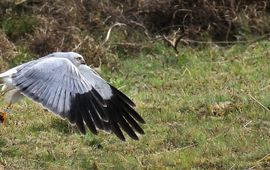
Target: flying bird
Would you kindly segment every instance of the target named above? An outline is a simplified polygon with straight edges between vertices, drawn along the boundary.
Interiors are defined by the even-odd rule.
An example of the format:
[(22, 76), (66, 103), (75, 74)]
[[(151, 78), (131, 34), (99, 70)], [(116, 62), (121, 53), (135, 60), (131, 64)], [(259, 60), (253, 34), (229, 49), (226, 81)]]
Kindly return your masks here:
[[(97, 134), (99, 130), (111, 132), (115, 134), (121, 140), (125, 141), (124, 131), (133, 139), (138, 140), (138, 134), (145, 134), (139, 123), (145, 123), (142, 117), (134, 110), (135, 104), (131, 99), (101, 78), (97, 72), (86, 65), (84, 58), (80, 54), (73, 52), (55, 52), (43, 57), (23, 64), (15, 67), (1, 74), (0, 79), (3, 85), (2, 90), (3, 94), (6, 94), (6, 99), (10, 106), (25, 96), (40, 104), (50, 111), (76, 125), (82, 134), (86, 134), (86, 126), (92, 133)], [(7, 112), (0, 112), (0, 121), (5, 122)]]

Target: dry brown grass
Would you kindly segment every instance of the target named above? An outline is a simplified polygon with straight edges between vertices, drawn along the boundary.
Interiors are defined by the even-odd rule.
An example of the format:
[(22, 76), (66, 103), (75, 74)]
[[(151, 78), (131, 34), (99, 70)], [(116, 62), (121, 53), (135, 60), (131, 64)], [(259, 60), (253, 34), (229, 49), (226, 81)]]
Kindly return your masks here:
[[(189, 1), (171, 0), (137, 0), (133, 1), (129, 0), (105, 0), (101, 1), (95, 0), (71, 0), (67, 1), (61, 0), (25, 0), (21, 1), (15, 0), (6, 0), (0, 2), (0, 6), (6, 10), (0, 10), (0, 21), (5, 33), (11, 41), (17, 45), (25, 47), (35, 56), (42, 56), (54, 51), (76, 51), (87, 57), (87, 62), (98, 66), (101, 60), (104, 63), (111, 59), (116, 50), (120, 48), (120, 52), (128, 53), (139, 52), (144, 48), (145, 44), (140, 44), (145, 41), (155, 41), (154, 37), (162, 35), (172, 35), (176, 36), (185, 35), (183, 39), (190, 39), (201, 40), (210, 39), (216, 41), (226, 41), (245, 40), (247, 34), (260, 35), (269, 33), (270, 23), (266, 13), (269, 12), (269, 1), (265, 0), (258, 1), (244, 0), (240, 1), (230, 0), (219, 1), (211, 0), (193, 0)], [(103, 44), (107, 32), (111, 26), (117, 22), (124, 23), (125, 27), (116, 28), (112, 34), (108, 43)]]
[(157, 34), (170, 34), (178, 30), (183, 34), (186, 34), (187, 37), (198, 38), (205, 38), (205, 33), (214, 40), (235, 40), (237, 39), (236, 35), (241, 35), (242, 32), (247, 31), (250, 33), (260, 34), (269, 33), (269, 23), (265, 23), (265, 15), (269, 10), (269, 1), (265, 0), (259, 1), (241, 0), (243, 1), (227, 0), (222, 1), (210, 0), (187, 0), (183, 1), (177, 0), (156, 0), (152, 1), (148, 0), (136, 0), (138, 1), (125, 0), (125, 4), (121, 1), (117, 1), (113, 3), (110, 1), (103, 4), (106, 14), (112, 16), (111, 20), (125, 23), (133, 27), (138, 26), (143, 26), (148, 31)]
[(14, 59), (16, 55), (16, 48), (14, 44), (8, 40), (5, 34), (0, 30), (0, 64), (1, 62), (0, 66), (0, 70), (1, 72), (8, 68), (8, 64), (7, 63)]

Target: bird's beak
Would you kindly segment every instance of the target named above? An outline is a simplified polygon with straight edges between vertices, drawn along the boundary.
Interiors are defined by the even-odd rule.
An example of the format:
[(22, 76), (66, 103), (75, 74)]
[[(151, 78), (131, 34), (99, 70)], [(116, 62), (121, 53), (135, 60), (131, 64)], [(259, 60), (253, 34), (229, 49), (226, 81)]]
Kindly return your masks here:
[(81, 64), (86, 64), (85, 60), (83, 60), (82, 59)]

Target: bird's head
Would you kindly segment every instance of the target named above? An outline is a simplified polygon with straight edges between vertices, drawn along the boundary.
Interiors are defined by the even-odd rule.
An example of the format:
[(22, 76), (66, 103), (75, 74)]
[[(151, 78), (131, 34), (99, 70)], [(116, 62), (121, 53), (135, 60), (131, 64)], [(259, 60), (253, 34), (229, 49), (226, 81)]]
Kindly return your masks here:
[(54, 52), (56, 53), (52, 53), (51, 56), (53, 57), (66, 58), (71, 61), (74, 65), (78, 67), (78, 66), (86, 64), (85, 60), (84, 60), (83, 56), (75, 52)]
[(75, 52), (68, 52), (70, 57), (72, 58), (70, 59), (74, 61), (71, 62), (77, 63), (74, 65), (78, 65), (77, 66), (86, 64), (85, 60), (84, 60), (83, 56)]

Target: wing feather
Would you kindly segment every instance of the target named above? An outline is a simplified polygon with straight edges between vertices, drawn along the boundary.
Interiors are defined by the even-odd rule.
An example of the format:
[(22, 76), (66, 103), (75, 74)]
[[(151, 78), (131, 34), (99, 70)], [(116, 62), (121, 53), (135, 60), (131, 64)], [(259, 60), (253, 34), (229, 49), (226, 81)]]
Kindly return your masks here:
[(90, 105), (86, 102), (88, 102), (88, 99), (84, 97), (86, 96), (84, 95), (79, 95), (77, 96), (78, 100), (79, 101), (80, 101), (81, 106), (83, 109), (81, 110), (82, 116), (83, 117), (85, 121), (87, 126), (92, 133), (96, 134), (98, 133), (93, 120), (91, 117), (91, 115), (89, 113), (88, 106)]
[(37, 101), (37, 102), (41, 102), (44, 107), (46, 107), (48, 100), (50, 96), (50, 88), (47, 84), (45, 88), (45, 89), (41, 95), (39, 97)]
[(62, 115), (64, 116), (62, 117), (69, 117), (67, 116), (71, 113), (68, 112), (72, 109), (70, 109), (71, 97), (70, 92), (66, 91), (65, 90), (66, 95), (65, 96), (65, 107), (64, 105), (65, 110)]
[(55, 86), (52, 87), (47, 89), (49, 90), (46, 94), (43, 100), (46, 100), (47, 101), (46, 105), (51, 106), (53, 106), (53, 103), (56, 97), (56, 94), (55, 96), (57, 89), (57, 87)]
[(60, 115), (64, 113), (65, 109), (65, 105), (66, 91), (62, 89), (60, 95), (60, 99), (58, 103), (57, 110), (57, 111)]
[(36, 92), (37, 96), (41, 96), (45, 90), (46, 89), (46, 85), (43, 83), (41, 81), (39, 85), (37, 85), (38, 90)]
[[(61, 93), (73, 93), (74, 95), (78, 93), (82, 94), (91, 91), (92, 87), (83, 80), (83, 78), (76, 67), (67, 59), (63, 58), (49, 58), (38, 61), (34, 64), (32, 64), (30, 68), (24, 69), (20, 69), (12, 76), (13, 84), (21, 90), (23, 94), (36, 101), (42, 104), (43, 106), (65, 118), (70, 114), (70, 108), (68, 105), (71, 101), (66, 101), (65, 95)], [(68, 99), (71, 100), (70, 96), (68, 94)], [(68, 104), (64, 105), (64, 100)], [(66, 111), (62, 113), (63, 109)], [(77, 120), (80, 121), (80, 119)]]
[(62, 89), (63, 88), (59, 87), (58, 88), (55, 94), (53, 95), (55, 96), (53, 102), (52, 107), (55, 111), (56, 113), (60, 114), (57, 109), (59, 101), (62, 100), (60, 97)]
[(142, 117), (135, 111), (133, 107), (135, 106), (134, 102), (121, 92), (114, 87), (109, 84), (104, 80), (94, 71), (89, 67), (84, 65), (79, 67), (79, 70), (85, 78), (94, 88), (100, 95), (105, 101), (107, 107), (100, 107), (99, 103), (94, 102), (92, 107), (96, 110), (90, 112), (95, 123), (100, 120), (104, 123), (100, 125), (103, 130), (111, 130), (116, 136), (122, 140), (125, 140), (122, 130), (126, 132), (132, 139), (138, 140), (139, 138), (135, 132), (138, 132), (140, 134), (144, 134), (143, 129), (139, 126), (138, 122), (141, 123), (145, 123)]

